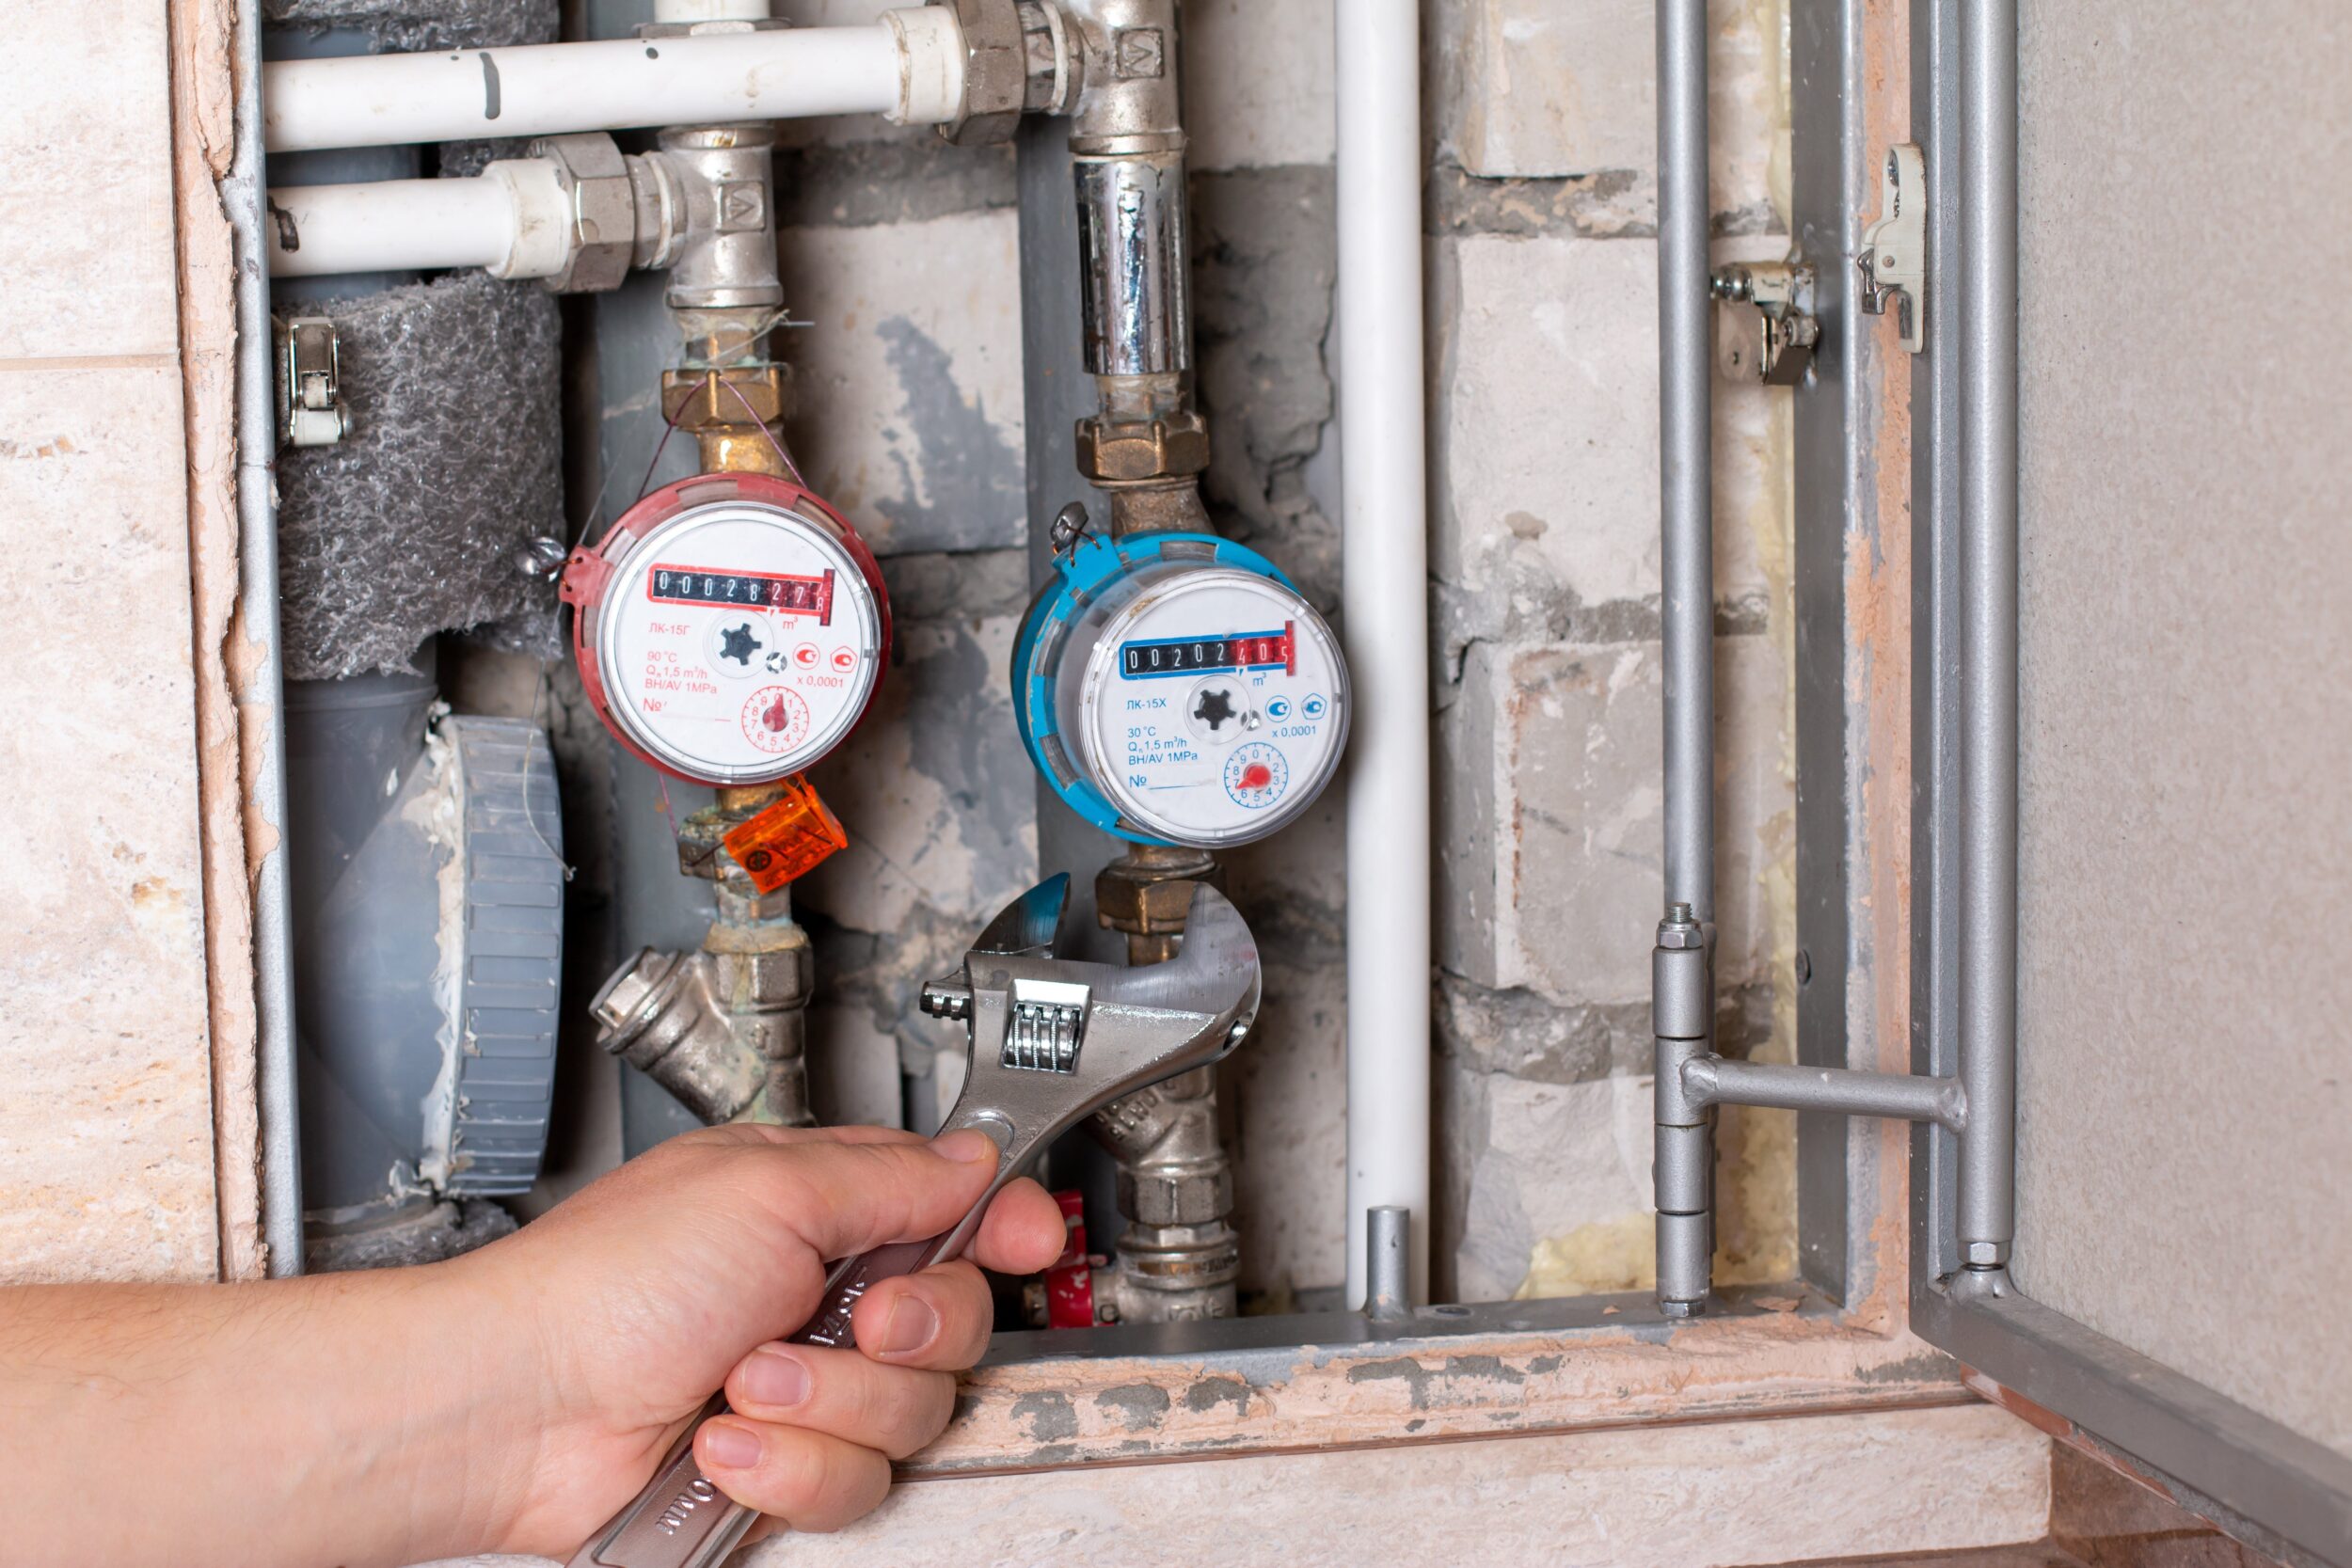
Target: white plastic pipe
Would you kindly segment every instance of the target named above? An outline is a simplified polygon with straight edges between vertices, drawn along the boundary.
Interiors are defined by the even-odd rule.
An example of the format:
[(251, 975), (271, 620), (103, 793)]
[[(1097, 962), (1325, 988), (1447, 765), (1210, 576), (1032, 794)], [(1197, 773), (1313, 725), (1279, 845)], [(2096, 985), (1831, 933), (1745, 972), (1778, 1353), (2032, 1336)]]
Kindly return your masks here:
[(948, 62), (961, 98), (960, 33), (947, 8), (919, 6), (862, 25), (281, 61), (264, 66), (265, 133), (270, 152), (673, 125), (872, 113), (914, 124), (952, 119), (959, 106), (936, 87)]
[(1339, 344), (1344, 637), (1355, 700), (1346, 824), (1347, 1285), (1349, 1306), (1361, 1305), (1366, 1284), (1366, 1212), (1375, 1205), (1408, 1210), (1412, 1299), (1426, 1300), (1430, 1203), (1431, 834), (1418, 0), (1363, 0), (1347, 8), (1337, 33)]
[(269, 268), (272, 277), (311, 277), (342, 273), (482, 267), (503, 278), (545, 277), (562, 271), (566, 260), (564, 198), (550, 166), (534, 159), (494, 162), (481, 177), (276, 188), (270, 192)]

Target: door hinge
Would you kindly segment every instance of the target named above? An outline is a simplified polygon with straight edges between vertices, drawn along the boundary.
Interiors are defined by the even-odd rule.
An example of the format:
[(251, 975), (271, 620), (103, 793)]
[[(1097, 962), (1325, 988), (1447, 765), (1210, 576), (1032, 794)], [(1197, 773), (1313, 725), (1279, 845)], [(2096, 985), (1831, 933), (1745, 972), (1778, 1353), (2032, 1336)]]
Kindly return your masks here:
[(1899, 333), (1904, 350), (1916, 355), (1924, 347), (1927, 188), (1922, 150), (1914, 143), (1891, 146), (1883, 172), (1881, 215), (1864, 230), (1863, 247), (1854, 260), (1861, 276), (1860, 309), (1870, 314), (1884, 314), (1890, 295), (1896, 297)]

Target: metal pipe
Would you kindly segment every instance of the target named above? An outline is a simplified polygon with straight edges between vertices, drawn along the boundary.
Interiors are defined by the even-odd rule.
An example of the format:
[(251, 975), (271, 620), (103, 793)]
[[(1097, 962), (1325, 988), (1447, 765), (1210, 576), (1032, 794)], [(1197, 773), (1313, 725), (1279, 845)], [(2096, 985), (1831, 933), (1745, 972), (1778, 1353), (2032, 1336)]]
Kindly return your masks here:
[(1705, 0), (1660, 0), (1657, 9), (1658, 92), (1658, 240), (1661, 349), (1661, 559), (1664, 740), (1664, 903), (1687, 903), (1702, 925), (1712, 921), (1713, 784), (1712, 586), (1709, 234), (1707, 24)]
[(1125, 157), (1079, 157), (1073, 163), (1079, 218), (1084, 336), (1088, 372), (1094, 376), (1173, 375), (1189, 369), (1190, 329), (1188, 311), (1184, 159), (1181, 150)]
[(1744, 1062), (1707, 1054), (1682, 1064), (1683, 1090), (1691, 1101), (1702, 1105), (1733, 1104), (1930, 1122), (1962, 1132), (1967, 1122), (1966, 1101), (1957, 1079), (1836, 1069)]
[(1375, 1322), (1394, 1322), (1408, 1316), (1410, 1308), (1409, 1262), (1410, 1212), (1400, 1206), (1386, 1205), (1371, 1208), (1366, 1217), (1367, 1256), (1365, 1264), (1367, 1280), (1366, 1315)]
[(246, 816), (249, 831), (267, 847), (250, 871), (257, 1022), (257, 1094), (261, 1144), (261, 1218), (269, 1275), (282, 1278), (303, 1272), (303, 1231), (298, 1107), (294, 1075), (294, 1016), (290, 945), (282, 671), (277, 544), (275, 366), (264, 235), (264, 165), (261, 0), (238, 0), (235, 36), (235, 78), (246, 87), (233, 102), (231, 166), (218, 185), (235, 258), (237, 477), (240, 588), (235, 630), (245, 653), (230, 661), (239, 718), (240, 743), (250, 761), (251, 797)]
[(2014, 1229), (2014, 1132), (2016, 1056), (2018, 607), (2017, 280), (2017, 78), (2015, 0), (1981, 0), (1964, 8), (1962, 28), (1962, 225), (1957, 327), (1961, 335), (1962, 666), (1962, 862), (1958, 1071), (1971, 1113), (1960, 1142), (1957, 1204), (1960, 1259), (1969, 1269), (2005, 1268)]
[(904, 123), (937, 123), (955, 118), (961, 95), (934, 90), (940, 81), (962, 81), (959, 41), (950, 12), (914, 7), (868, 24), (686, 36), (280, 61), (263, 67), (267, 146), (272, 152), (366, 146), (850, 114), (882, 114)]
[(1419, 14), (1415, 0), (1363, 0), (1337, 30), (1336, 84), (1341, 454), (1345, 652), (1357, 693), (1346, 821), (1347, 1304), (1365, 1301), (1366, 1213), (1379, 1205), (1408, 1210), (1413, 1299), (1425, 1293), (1430, 1208), (1431, 842)]
[(1663, 902), (1653, 962), (1653, 1022), (1659, 1108), (1654, 1128), (1657, 1291), (1661, 1310), (1676, 1317), (1699, 1313), (1709, 1292), (1712, 1245), (1711, 1118), (1703, 1107), (1681, 1102), (1681, 1064), (1709, 1052), (1713, 1034), (1712, 927), (1713, 784), (1712, 589), (1707, 23), (1705, 0), (1659, 0), (1657, 12), (1662, 716), (1663, 720)]

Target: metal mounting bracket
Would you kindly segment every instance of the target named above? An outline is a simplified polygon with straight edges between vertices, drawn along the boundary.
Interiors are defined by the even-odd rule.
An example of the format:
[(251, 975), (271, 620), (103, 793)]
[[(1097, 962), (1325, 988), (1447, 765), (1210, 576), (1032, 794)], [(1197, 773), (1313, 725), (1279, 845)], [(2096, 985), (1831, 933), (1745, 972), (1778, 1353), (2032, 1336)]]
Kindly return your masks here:
[(333, 323), (322, 315), (272, 320), (279, 364), (276, 389), (280, 444), (302, 448), (338, 444), (351, 430), (350, 413), (341, 395), (339, 339)]
[(1868, 314), (1884, 314), (1889, 295), (1898, 296), (1898, 324), (1901, 344), (1908, 353), (1920, 354), (1924, 344), (1927, 183), (1922, 150), (1915, 143), (1891, 146), (1883, 172), (1881, 215), (1864, 230), (1863, 248), (1854, 258), (1862, 281), (1860, 308)]
[(1791, 387), (1803, 383), (1820, 331), (1814, 303), (1816, 274), (1811, 266), (1793, 259), (1777, 262), (1735, 263), (1717, 268), (1710, 274), (1710, 291), (1717, 301), (1717, 364), (1722, 372), (1732, 380)]

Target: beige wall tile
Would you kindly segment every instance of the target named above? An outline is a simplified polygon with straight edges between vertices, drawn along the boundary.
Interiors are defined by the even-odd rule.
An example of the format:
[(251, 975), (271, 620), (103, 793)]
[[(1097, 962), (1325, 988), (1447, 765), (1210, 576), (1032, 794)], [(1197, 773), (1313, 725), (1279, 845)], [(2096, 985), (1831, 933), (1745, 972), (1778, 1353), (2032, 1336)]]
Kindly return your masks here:
[(178, 353), (166, 8), (129, 0), (79, 0), (9, 7), (10, 47), (0, 66), (0, 146), (8, 150), (8, 172), (0, 181), (0, 359)]
[(0, 667), (0, 788), (10, 807), (0, 822), (0, 901), (13, 926), (0, 981), (0, 1277), (210, 1277), (215, 1270), (216, 1227), (196, 769), (181, 380), (176, 367), (16, 370), (0, 373), (0, 623), (9, 629), (10, 656)]

